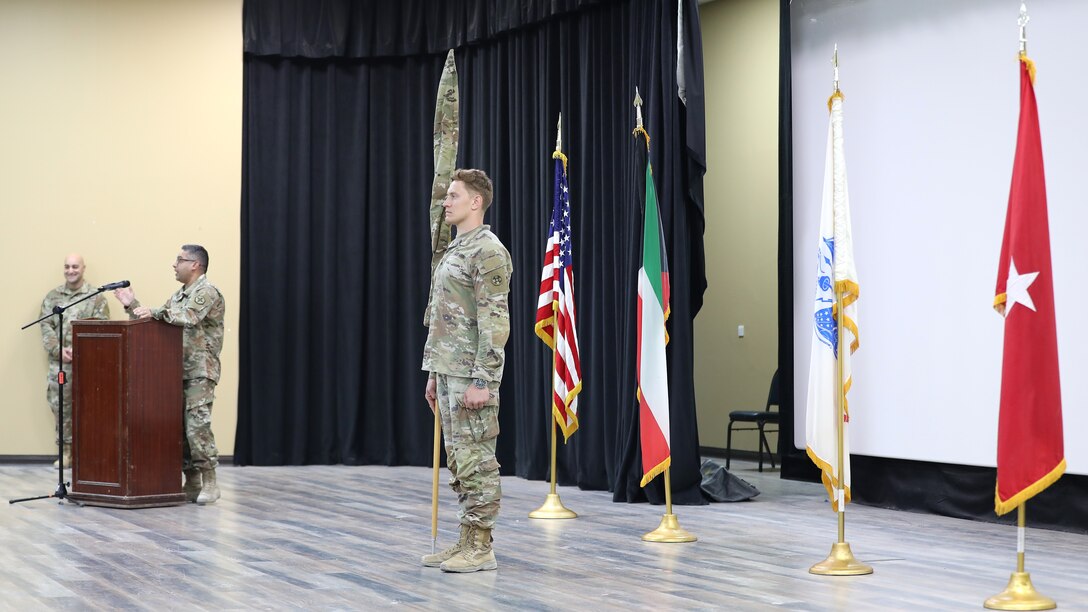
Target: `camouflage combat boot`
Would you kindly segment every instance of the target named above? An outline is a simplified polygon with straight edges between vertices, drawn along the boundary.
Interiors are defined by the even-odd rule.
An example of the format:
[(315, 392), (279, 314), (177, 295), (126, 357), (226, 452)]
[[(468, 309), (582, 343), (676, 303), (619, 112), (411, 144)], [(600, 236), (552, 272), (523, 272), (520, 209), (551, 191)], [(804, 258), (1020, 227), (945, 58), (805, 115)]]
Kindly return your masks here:
[(441, 564), (441, 568), (443, 572), (466, 573), (487, 570), (497, 570), (497, 562), (492, 549), (491, 529), (487, 529), (471, 526), (468, 543), (461, 552)]
[(470, 525), (461, 524), (459, 538), (457, 542), (448, 548), (440, 552), (422, 556), (421, 560), (423, 567), (440, 567), (442, 563), (453, 557), (463, 550), (470, 538), (471, 529)]
[(219, 499), (221, 495), (217, 484), (215, 468), (208, 470), (201, 470), (202, 485), (199, 494), (196, 499), (196, 503), (203, 505), (213, 503)]
[[(71, 469), (72, 465), (71, 444), (64, 444), (63, 449), (63, 457), (64, 465), (65, 469)], [(60, 468), (60, 459), (58, 459), (53, 462), (53, 468)]]
[(184, 479), (183, 490), (185, 494), (185, 500), (189, 503), (196, 503), (202, 488), (202, 484), (201, 471), (197, 468), (191, 468), (184, 471)]

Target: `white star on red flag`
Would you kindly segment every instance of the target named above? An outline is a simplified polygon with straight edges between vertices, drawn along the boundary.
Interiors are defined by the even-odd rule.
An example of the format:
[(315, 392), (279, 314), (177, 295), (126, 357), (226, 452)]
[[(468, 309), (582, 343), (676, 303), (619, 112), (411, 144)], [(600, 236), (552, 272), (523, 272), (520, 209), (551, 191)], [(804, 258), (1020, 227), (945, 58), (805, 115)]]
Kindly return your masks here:
[(1010, 268), (1006, 283), (1006, 304), (1005, 317), (1009, 316), (1015, 304), (1019, 303), (1035, 312), (1036, 309), (1028, 289), (1038, 276), (1040, 272), (1034, 272), (1022, 274), (1018, 273), (1014, 260), (1010, 256)]

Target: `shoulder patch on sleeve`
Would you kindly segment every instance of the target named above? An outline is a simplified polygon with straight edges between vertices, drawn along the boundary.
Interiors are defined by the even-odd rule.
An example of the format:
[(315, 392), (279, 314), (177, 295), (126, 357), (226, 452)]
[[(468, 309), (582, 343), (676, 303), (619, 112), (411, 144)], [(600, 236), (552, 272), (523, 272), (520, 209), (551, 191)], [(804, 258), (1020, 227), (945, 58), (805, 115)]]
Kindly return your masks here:
[(480, 264), (478, 270), (484, 289), (488, 293), (505, 293), (509, 291), (511, 267), (505, 253), (498, 252), (488, 255)]
[(201, 308), (208, 306), (213, 307), (223, 299), (221, 294), (217, 287), (209, 283), (195, 291), (190, 299), (192, 303)]

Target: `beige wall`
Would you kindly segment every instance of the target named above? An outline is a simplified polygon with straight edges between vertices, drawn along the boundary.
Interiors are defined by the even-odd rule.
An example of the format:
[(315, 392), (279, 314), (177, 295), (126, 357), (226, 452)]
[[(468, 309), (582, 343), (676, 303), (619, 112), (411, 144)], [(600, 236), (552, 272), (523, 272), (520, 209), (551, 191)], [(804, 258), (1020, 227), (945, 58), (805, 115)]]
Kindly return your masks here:
[[(87, 260), (87, 278), (96, 285), (128, 278), (143, 302), (158, 306), (178, 287), (170, 267), (181, 243), (203, 243), (210, 252), (209, 278), (223, 290), (228, 304), (222, 378), (215, 407), (214, 428), (221, 453), (233, 454), (238, 380), (239, 228), (241, 121), (241, 0), (6, 0), (0, 3), (0, 123), (0, 260), (4, 266), (5, 299), (0, 300), (0, 385), (4, 390), (0, 413), (0, 455), (40, 455), (55, 453), (53, 417), (45, 401), (46, 358), (37, 328), (20, 332), (19, 326), (36, 318), (44, 293), (63, 282), (62, 265), (66, 252), (81, 252)], [(121, 306), (111, 294), (109, 301), (113, 318), (124, 318)]]
[[(777, 147), (779, 11), (777, 0), (718, 0), (700, 5), (706, 89), (708, 171), (705, 179), (707, 288), (704, 305), (695, 322), (695, 378), (700, 446), (725, 448), (728, 412), (739, 409), (761, 409), (765, 403), (769, 382), (777, 363), (777, 268), (778, 178)], [(756, 450), (756, 436), (752, 431), (734, 435), (734, 448)], [(737, 325), (745, 326), (745, 337), (738, 338)]]

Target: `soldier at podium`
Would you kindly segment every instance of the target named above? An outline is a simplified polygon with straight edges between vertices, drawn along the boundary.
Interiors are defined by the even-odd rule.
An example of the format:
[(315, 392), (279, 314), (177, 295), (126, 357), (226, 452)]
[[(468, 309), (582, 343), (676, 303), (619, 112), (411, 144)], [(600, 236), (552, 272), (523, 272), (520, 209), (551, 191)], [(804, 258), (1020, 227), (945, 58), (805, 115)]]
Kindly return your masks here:
[(183, 465), (186, 500), (200, 504), (213, 503), (221, 497), (216, 478), (218, 455), (211, 426), (211, 415), (215, 389), (220, 377), (220, 354), (223, 342), (225, 302), (221, 292), (205, 278), (209, 262), (208, 251), (202, 245), (183, 245), (173, 265), (176, 280), (183, 285), (160, 308), (149, 308), (141, 305), (131, 288), (116, 289), (114, 293), (132, 319), (151, 317), (183, 328), (183, 382), (185, 429)]
[[(71, 321), (79, 319), (109, 320), (110, 315), (106, 296), (101, 294), (92, 299), (82, 302), (66, 312), (63, 320), (64, 330), (56, 330), (57, 318), (51, 317), (41, 322), (42, 344), (49, 357), (49, 370), (47, 386), (47, 400), (56, 419), (60, 406), (58, 375), (62, 363), (67, 377), (71, 375), (72, 365), (72, 336)], [(64, 263), (65, 283), (50, 291), (42, 301), (41, 316), (49, 314), (55, 306), (65, 306), (80, 299), (96, 289), (84, 280), (85, 264), (83, 257), (73, 253), (66, 257)], [(71, 468), (72, 418), (72, 402), (71, 387), (69, 386), (64, 398), (61, 430), (57, 432), (57, 445), (63, 444), (64, 466)], [(54, 467), (58, 467), (58, 462), (54, 462)]]

